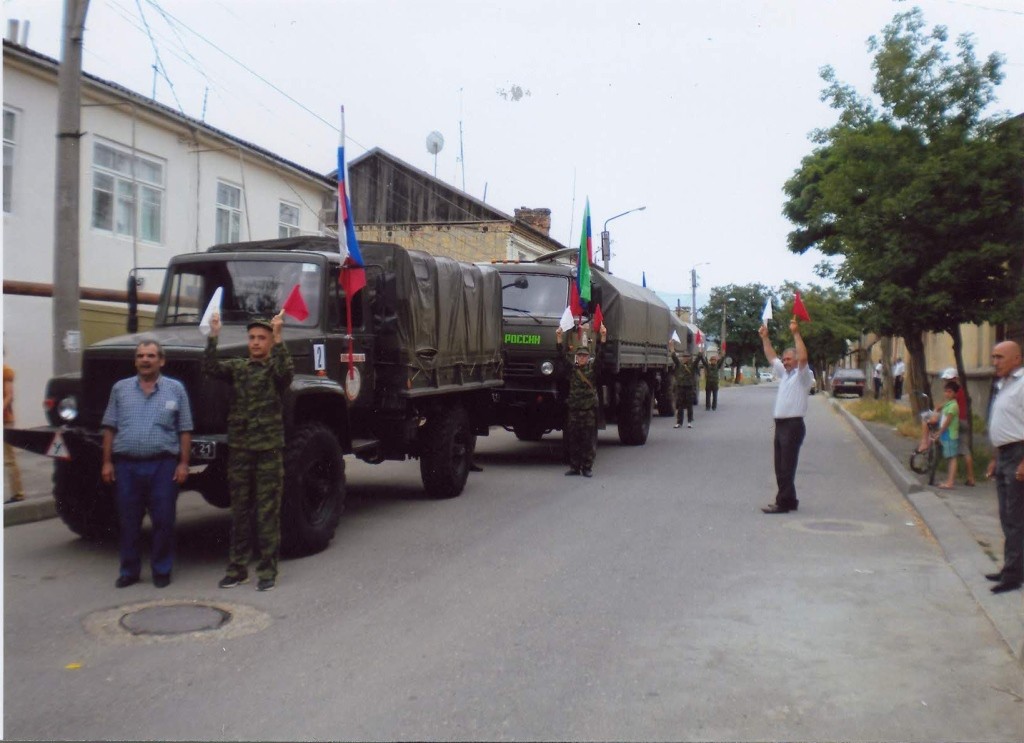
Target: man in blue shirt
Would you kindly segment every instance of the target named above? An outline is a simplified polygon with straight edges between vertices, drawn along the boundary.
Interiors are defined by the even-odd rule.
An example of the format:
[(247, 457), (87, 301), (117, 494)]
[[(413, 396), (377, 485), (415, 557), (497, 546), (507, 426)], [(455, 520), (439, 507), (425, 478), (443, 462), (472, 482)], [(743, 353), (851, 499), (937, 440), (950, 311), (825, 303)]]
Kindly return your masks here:
[(163, 349), (156, 340), (143, 340), (137, 345), (135, 356), (136, 376), (118, 381), (113, 387), (103, 419), (103, 461), (101, 475), (104, 482), (115, 484), (120, 530), (119, 542), (120, 570), (115, 586), (121, 588), (138, 583), (141, 565), (139, 546), (143, 516), (148, 509), (153, 528), (151, 562), (153, 582), (157, 588), (166, 587), (171, 581), (177, 488), (187, 480), (193, 423), (187, 392), (179, 381), (161, 374), (165, 361)]

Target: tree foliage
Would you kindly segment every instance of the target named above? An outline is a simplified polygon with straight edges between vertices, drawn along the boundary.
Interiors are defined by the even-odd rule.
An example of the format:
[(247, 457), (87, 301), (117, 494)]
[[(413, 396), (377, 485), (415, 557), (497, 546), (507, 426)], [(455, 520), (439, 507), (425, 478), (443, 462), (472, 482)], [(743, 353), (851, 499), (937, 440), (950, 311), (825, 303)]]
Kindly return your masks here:
[(788, 239), (790, 251), (802, 253), (813, 247), (840, 259), (833, 276), (865, 309), (866, 326), (884, 335), (903, 335), (919, 369), (923, 369), (922, 331), (955, 331), (962, 322), (1000, 321), (1024, 307), (1022, 273), (1022, 199), (1020, 174), (1024, 137), (1021, 119), (981, 118), (1002, 79), (1002, 57), (995, 53), (983, 61), (976, 58), (970, 35), (960, 36), (951, 55), (946, 28), (938, 26), (928, 32), (920, 9), (897, 14), (881, 35), (868, 40), (875, 74), (874, 102), (838, 80), (832, 67), (823, 68), (823, 99), (839, 112), (835, 125), (811, 135), (816, 146), (785, 185), (784, 214), (795, 226)]

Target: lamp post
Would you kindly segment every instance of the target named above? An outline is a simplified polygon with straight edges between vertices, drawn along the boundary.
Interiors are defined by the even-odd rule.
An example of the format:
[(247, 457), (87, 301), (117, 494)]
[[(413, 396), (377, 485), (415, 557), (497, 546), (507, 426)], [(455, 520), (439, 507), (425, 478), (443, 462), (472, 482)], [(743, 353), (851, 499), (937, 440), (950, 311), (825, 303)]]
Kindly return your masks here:
[(703, 265), (710, 265), (710, 262), (702, 262), (694, 265), (691, 269), (691, 311), (690, 322), (696, 325), (696, 298), (697, 279), (696, 268)]
[(610, 241), (608, 229), (608, 223), (615, 219), (630, 213), (645, 210), (647, 206), (642, 206), (625, 211), (605, 220), (601, 236), (601, 247), (603, 266), (605, 272), (609, 272), (610, 256)]
[(724, 360), (727, 354), (726, 343), (726, 314), (729, 303), (736, 303), (736, 297), (730, 297), (723, 300), (723, 313), (721, 330), (720, 347), (721, 358)]

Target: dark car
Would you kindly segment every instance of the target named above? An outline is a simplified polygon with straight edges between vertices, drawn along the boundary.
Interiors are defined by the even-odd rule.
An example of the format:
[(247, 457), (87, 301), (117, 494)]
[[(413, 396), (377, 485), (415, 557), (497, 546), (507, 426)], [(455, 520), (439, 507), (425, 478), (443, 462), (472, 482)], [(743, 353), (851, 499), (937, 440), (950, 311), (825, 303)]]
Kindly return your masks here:
[(832, 396), (837, 396), (841, 394), (854, 394), (858, 396), (863, 396), (866, 384), (866, 374), (860, 369), (837, 369), (830, 381), (830, 388)]

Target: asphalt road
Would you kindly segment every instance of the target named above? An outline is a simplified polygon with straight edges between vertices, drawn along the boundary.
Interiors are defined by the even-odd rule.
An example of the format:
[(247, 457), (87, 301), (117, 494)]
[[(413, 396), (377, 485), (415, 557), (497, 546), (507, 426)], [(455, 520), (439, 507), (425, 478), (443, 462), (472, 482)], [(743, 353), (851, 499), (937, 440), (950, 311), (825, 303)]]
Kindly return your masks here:
[[(21, 739), (201, 739), (914, 740), (1024, 740), (1024, 672), (926, 530), (842, 418), (819, 398), (812, 399), (798, 481), (800, 512), (766, 517), (758, 508), (772, 499), (770, 414), (774, 385), (722, 390), (718, 412), (697, 411), (695, 429), (672, 429), (672, 419), (655, 419), (646, 447), (620, 447), (613, 429), (603, 432), (593, 480), (563, 477), (558, 435), (528, 445), (503, 432), (480, 441), (477, 459), (484, 468), (456, 500), (436, 502), (422, 498), (416, 463), (348, 464), (350, 504), (333, 544), (321, 555), (283, 562), (277, 590), (262, 595), (248, 585), (227, 591), (216, 589), (226, 555), (227, 515), (186, 494), (179, 508), (179, 557), (172, 586), (160, 592), (147, 582), (115, 591), (116, 548), (77, 541), (56, 519), (5, 529), (5, 737)], [(154, 600), (223, 606), (235, 616), (222, 630), (146, 639), (119, 629), (120, 617)]]

